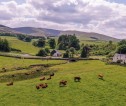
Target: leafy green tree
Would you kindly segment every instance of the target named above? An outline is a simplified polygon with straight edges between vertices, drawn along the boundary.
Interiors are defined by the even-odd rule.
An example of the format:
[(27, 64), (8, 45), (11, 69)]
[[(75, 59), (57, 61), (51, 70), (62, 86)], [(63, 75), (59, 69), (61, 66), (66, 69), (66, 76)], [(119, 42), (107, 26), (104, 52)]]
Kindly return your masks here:
[(67, 52), (63, 54), (63, 58), (69, 58), (69, 53)]
[(71, 52), (71, 57), (74, 57), (74, 55), (76, 51), (74, 47), (72, 47), (68, 50)]
[(38, 39), (38, 40), (33, 42), (33, 45), (39, 47), (44, 47), (46, 43), (47, 42), (43, 39)]
[(26, 42), (31, 42), (32, 38), (31, 40), (31, 37), (25, 37), (24, 40)]
[(50, 53), (50, 52), (49, 48), (45, 48), (46, 53)]
[(119, 46), (122, 45), (126, 45), (126, 40), (121, 40), (118, 44)]
[(36, 56), (40, 56), (44, 57), (48, 55), (47, 54), (45, 50), (43, 49), (39, 50), (39, 51), (36, 55)]
[(55, 49), (56, 45), (56, 43), (55, 39), (49, 39), (49, 46), (53, 49)]
[(117, 49), (117, 53), (122, 54), (126, 54), (126, 45), (122, 44), (124, 45), (120, 45)]
[(26, 35), (20, 34), (18, 34), (17, 38), (20, 40), (24, 40), (26, 37)]
[(37, 46), (40, 47), (44, 47), (46, 42), (44, 41), (46, 40), (40, 39), (39, 39), (37, 43)]
[(11, 49), (9, 43), (6, 39), (1, 39), (0, 37), (0, 51), (9, 52), (10, 52)]
[(88, 46), (84, 46), (81, 53), (81, 57), (83, 58), (87, 58), (89, 55), (89, 47)]
[(71, 47), (73, 47), (77, 50), (81, 49), (80, 48), (79, 41), (79, 39), (76, 39), (78, 38), (74, 35), (62, 35), (58, 38), (58, 42), (59, 50), (65, 50)]

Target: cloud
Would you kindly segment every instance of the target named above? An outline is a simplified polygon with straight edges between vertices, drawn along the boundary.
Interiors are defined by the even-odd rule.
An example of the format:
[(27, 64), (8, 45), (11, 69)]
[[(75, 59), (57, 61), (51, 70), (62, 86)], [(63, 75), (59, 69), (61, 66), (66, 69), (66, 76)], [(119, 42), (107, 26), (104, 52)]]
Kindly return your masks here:
[(83, 31), (96, 32), (119, 38), (126, 38), (126, 31), (125, 33), (126, 27), (126, 14), (125, 9), (126, 11), (126, 5), (112, 2), (109, 2), (109, 0), (26, 0), (25, 2), (20, 4), (15, 1), (1, 2), (0, 3), (0, 11), (1, 15), (0, 16), (0, 20), (1, 24), (9, 25), (9, 26), (13, 27), (24, 26), (41, 27), (45, 27), (58, 29), (67, 30), (78, 30)]

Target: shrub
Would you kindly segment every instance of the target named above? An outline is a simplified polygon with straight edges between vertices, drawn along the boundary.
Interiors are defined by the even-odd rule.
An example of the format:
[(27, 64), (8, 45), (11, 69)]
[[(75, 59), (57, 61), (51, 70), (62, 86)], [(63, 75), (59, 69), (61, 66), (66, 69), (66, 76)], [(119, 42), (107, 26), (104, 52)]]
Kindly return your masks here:
[(45, 50), (43, 49), (39, 50), (39, 51), (36, 55), (36, 56), (40, 56), (44, 57), (48, 55), (47, 54)]

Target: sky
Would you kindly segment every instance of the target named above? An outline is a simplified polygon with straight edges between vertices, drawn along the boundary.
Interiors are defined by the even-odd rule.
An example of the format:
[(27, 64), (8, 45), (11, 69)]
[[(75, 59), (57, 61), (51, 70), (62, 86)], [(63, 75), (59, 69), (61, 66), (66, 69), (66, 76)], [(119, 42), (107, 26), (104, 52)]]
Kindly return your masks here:
[(39, 27), (55, 29), (64, 30), (75, 30), (87, 32), (94, 32), (104, 34), (112, 37), (119, 38), (123, 39), (126, 38), (126, 0), (0, 0), (0, 24), (8, 26), (13, 28), (16, 27)]

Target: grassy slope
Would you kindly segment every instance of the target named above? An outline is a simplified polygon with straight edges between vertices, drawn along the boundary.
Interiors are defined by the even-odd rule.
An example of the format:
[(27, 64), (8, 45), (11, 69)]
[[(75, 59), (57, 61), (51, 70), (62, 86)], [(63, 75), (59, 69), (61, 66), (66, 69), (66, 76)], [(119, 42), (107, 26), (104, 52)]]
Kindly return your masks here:
[(39, 49), (39, 48), (33, 46), (32, 43), (27, 42), (23, 42), (23, 41), (16, 39), (18, 38), (12, 37), (8, 37), (4, 36), (6, 37), (0, 37), (1, 38), (5, 39), (3, 38), (5, 38), (9, 41), (12, 48), (15, 48), (20, 50), (24, 53), (26, 53), (34, 55), (37, 53), (38, 53)]
[[(126, 77), (125, 67), (118, 66), (114, 65), (106, 65), (102, 62), (98, 61), (80, 61), (76, 63), (70, 63), (63, 65), (51, 67), (59, 70), (56, 74), (52, 80), (48, 81), (46, 80), (42, 83), (47, 82), (50, 86), (46, 89), (36, 90), (35, 85), (39, 83), (40, 83), (39, 78), (23, 81), (19, 81), (14, 83), (14, 86), (8, 87), (3, 83), (0, 84), (0, 105), (3, 106), (87, 106), (125, 106), (126, 104), (126, 81)], [(68, 83), (67, 87), (61, 87), (61, 89), (58, 85), (58, 82), (63, 79), (68, 81)], [(74, 76), (81, 76), (82, 80), (80, 83), (76, 83), (72, 81)], [(99, 73), (103, 73), (105, 77), (105, 81), (100, 80), (96, 77)], [(33, 60), (37, 63), (39, 61)], [(30, 64), (27, 62), (31, 60), (29, 60), (25, 63)], [(1, 62), (0, 63), (0, 64), (4, 65)], [(9, 64), (9, 61), (8, 63), (5, 64)], [(20, 62), (19, 60), (18, 63)]]

